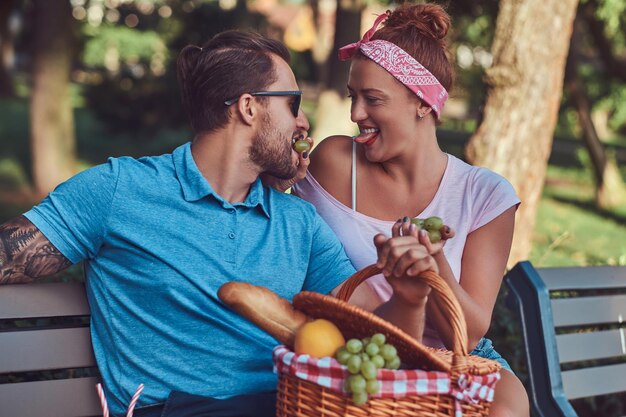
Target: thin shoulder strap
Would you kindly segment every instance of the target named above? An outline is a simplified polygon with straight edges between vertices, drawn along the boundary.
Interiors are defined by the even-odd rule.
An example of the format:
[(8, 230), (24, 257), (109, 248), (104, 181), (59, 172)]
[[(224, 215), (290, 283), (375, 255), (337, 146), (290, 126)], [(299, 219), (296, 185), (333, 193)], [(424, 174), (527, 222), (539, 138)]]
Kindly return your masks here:
[(354, 140), (352, 143), (352, 161), (351, 184), (352, 206), (352, 211), (356, 211), (356, 143)]

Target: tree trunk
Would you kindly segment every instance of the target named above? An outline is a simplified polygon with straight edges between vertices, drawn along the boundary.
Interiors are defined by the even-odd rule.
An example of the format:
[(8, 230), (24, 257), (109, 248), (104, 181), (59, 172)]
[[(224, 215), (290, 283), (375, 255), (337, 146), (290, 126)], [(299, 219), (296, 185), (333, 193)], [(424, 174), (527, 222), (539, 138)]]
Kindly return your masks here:
[(572, 42), (566, 68), (565, 85), (571, 105), (576, 111), (584, 145), (588, 152), (594, 175), (595, 183), (595, 200), (597, 208), (611, 209), (624, 204), (626, 197), (626, 188), (617, 167), (615, 159), (608, 156), (604, 146), (597, 133), (591, 114), (591, 105), (587, 96), (581, 79), (577, 71), (579, 51), (577, 49), (576, 42)]
[(349, 43), (356, 42), (360, 37), (360, 31), (361, 15), (365, 6), (361, 0), (338, 0), (335, 21), (335, 30), (332, 50), (326, 64), (324, 88), (319, 97), (315, 118), (316, 123), (312, 136), (318, 141), (334, 134), (353, 134), (354, 126), (349, 117), (350, 101), (345, 97), (350, 61), (343, 62), (338, 59), (338, 52), (339, 48)]
[(476, 132), (470, 139), (465, 151), (468, 160), (475, 165), (487, 167), (501, 174), (513, 184), (522, 202), (517, 214), (514, 241), (508, 265), (529, 257), (536, 214), (544, 183), (562, 91), (566, 58), (578, 0), (501, 0), (493, 46), (493, 65), (487, 72), (488, 95), (482, 121)]
[(13, 9), (13, 0), (2, 0), (0, 3), (0, 97), (9, 97), (14, 95), (14, 91), (10, 69), (13, 59), (13, 39), (11, 31), (9, 29), (9, 21), (11, 13)]
[(69, 93), (69, 81), (72, 55), (72, 21), (70, 3), (66, 0), (34, 0), (33, 26), (33, 40), (32, 85), (30, 107), (32, 173), (34, 188), (38, 196), (43, 196), (49, 192), (57, 185), (75, 173), (75, 137), (73, 115)]

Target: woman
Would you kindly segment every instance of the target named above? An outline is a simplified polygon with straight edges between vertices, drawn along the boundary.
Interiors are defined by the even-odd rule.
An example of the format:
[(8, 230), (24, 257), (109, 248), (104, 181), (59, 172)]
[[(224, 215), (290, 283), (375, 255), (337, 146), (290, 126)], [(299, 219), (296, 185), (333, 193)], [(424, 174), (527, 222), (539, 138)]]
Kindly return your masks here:
[[(414, 235), (429, 250), (436, 261), (440, 274), (450, 286), (460, 302), (468, 322), (469, 349), (476, 348), (472, 353), (498, 360), (503, 366), (502, 379), (497, 385), (491, 416), (527, 416), (529, 412), (527, 393), (508, 365), (484, 337), (490, 325), (492, 313), (511, 247), (515, 213), (519, 201), (511, 185), (503, 178), (488, 170), (471, 166), (441, 150), (436, 137), (436, 126), (453, 81), (453, 66), (447, 58), (444, 38), (450, 26), (449, 16), (440, 6), (427, 4), (406, 5), (380, 16), (361, 41), (340, 49), (340, 58), (352, 60), (348, 84), (349, 96), (352, 100), (351, 119), (358, 124), (360, 133), (357, 137), (335, 136), (323, 140), (312, 153), (307, 176), (293, 187), (293, 193), (313, 203), (341, 240), (355, 267), (361, 268), (376, 261), (376, 249), (371, 244), (373, 236), (394, 229), (394, 234)], [(383, 276), (375, 277), (360, 287), (350, 301), (372, 311), (389, 298), (393, 291), (388, 281), (394, 272), (386, 269)], [(423, 340), (425, 344), (435, 347), (451, 346), (451, 329), (435, 300), (427, 304), (428, 321)], [(431, 246), (428, 235), (412, 226), (409, 217), (440, 216), (457, 234), (444, 245)]]

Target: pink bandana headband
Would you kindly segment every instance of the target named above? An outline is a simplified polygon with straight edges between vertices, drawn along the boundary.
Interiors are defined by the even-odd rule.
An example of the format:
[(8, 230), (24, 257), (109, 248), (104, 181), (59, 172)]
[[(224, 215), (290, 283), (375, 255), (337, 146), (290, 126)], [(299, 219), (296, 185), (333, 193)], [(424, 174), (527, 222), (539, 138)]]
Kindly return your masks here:
[(440, 118), (440, 113), (448, 97), (448, 93), (433, 74), (404, 50), (392, 43), (384, 40), (369, 41), (371, 37), (375, 32), (380, 23), (389, 17), (390, 11), (377, 17), (372, 27), (366, 32), (361, 40), (355, 43), (349, 44), (339, 49), (339, 60), (349, 60), (359, 50), (367, 57), (382, 67), (426, 103), (430, 106), (438, 119)]

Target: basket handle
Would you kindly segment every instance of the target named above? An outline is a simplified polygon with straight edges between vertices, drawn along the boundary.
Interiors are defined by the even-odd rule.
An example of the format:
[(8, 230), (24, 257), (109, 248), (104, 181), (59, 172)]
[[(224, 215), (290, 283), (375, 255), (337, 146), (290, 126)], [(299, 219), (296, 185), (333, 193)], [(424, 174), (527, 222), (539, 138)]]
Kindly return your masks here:
[[(452, 352), (455, 353), (453, 363), (453, 370), (456, 366), (463, 367), (466, 361), (463, 358), (468, 355), (467, 348), (467, 327), (463, 311), (456, 297), (449, 286), (442, 277), (433, 271), (428, 270), (421, 273), (419, 277), (431, 287), (443, 312), (448, 313), (454, 336)], [(354, 291), (363, 281), (382, 272), (374, 263), (358, 271), (345, 281), (339, 291), (336, 297), (341, 300), (347, 302)]]

